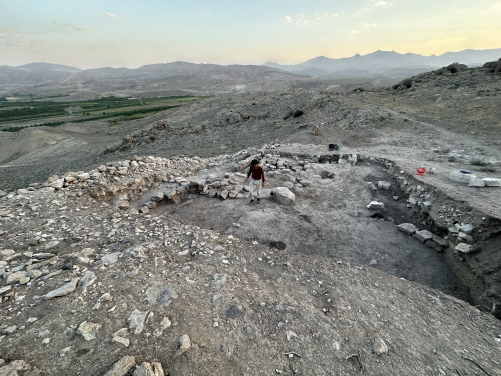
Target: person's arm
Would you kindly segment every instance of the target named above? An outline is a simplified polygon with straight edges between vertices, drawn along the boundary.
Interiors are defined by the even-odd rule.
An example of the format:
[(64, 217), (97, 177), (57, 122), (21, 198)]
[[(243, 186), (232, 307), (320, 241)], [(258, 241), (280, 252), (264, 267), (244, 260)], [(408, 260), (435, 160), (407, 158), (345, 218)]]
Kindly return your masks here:
[(265, 184), (265, 177), (264, 168), (262, 168), (262, 185), (264, 188)]

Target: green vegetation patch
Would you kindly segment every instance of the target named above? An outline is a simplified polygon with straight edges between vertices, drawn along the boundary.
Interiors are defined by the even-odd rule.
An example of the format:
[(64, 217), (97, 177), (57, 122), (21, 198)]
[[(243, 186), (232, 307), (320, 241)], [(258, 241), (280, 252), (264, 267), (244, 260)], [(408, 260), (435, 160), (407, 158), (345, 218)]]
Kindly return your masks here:
[(489, 163), (479, 159), (473, 159), (469, 161), (470, 165), (480, 166), (484, 166), (484, 167), (489, 165)]
[[(0, 101), (0, 126), (5, 125), (1, 130), (15, 132), (28, 127), (37, 126), (57, 126), (69, 122), (75, 123), (108, 119), (113, 119), (114, 124), (121, 121), (141, 118), (195, 101), (200, 97), (179, 96), (175, 97), (149, 98), (127, 98), (105, 97), (95, 100), (76, 102), (54, 102), (50, 101), (38, 102), (11, 102)], [(34, 123), (29, 125), (25, 123)]]

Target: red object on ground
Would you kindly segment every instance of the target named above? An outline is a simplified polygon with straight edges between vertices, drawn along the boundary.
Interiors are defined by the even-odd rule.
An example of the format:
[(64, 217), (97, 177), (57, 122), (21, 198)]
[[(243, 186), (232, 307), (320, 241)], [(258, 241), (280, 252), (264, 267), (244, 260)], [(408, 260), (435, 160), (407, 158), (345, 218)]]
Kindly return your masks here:
[(426, 168), (424, 167), (418, 167), (417, 170), (417, 174), (420, 175), (424, 175), (426, 171)]

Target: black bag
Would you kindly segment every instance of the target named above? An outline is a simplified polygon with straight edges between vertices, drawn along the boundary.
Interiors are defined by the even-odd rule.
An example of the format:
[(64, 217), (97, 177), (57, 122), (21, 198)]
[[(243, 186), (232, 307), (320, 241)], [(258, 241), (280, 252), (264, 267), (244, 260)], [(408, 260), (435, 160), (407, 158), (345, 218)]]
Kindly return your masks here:
[(335, 150), (339, 150), (339, 148), (337, 144), (329, 144), (328, 146), (328, 150), (330, 151)]

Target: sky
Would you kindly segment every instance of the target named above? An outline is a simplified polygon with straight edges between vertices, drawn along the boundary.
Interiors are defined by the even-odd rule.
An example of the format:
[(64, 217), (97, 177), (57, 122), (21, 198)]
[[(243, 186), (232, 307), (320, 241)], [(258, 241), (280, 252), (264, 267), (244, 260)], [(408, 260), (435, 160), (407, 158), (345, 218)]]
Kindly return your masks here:
[(163, 63), (181, 60), (198, 63), (235, 64), (260, 64), (269, 61), (285, 64), (296, 64), (318, 56), (340, 58), (381, 50), (428, 55), (467, 49), (484, 49), (501, 48), (501, 0), (240, 0), (23, 0), (0, 0), (0, 65), (16, 66), (33, 62), (46, 62), (67, 65), (85, 69), (109, 66), (135, 68), (146, 64)]

